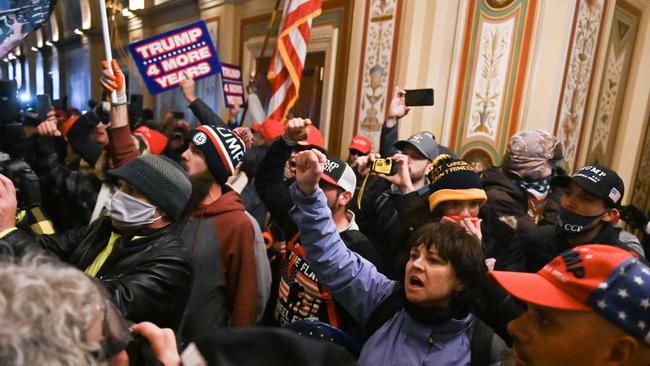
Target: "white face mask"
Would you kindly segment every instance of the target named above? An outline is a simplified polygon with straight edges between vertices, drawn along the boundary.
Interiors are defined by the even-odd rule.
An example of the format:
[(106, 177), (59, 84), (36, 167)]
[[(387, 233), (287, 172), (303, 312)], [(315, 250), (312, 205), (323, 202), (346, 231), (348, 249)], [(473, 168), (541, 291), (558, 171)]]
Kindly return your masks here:
[(118, 191), (113, 194), (109, 210), (110, 217), (124, 227), (135, 227), (147, 225), (154, 222), (163, 216), (154, 217), (156, 209), (156, 206), (144, 202), (121, 191)]

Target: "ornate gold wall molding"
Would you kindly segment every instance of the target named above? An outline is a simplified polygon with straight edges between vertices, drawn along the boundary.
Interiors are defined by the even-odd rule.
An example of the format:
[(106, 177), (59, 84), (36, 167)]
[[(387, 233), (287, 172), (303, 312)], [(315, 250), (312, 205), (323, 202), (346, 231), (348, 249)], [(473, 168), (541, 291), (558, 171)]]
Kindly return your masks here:
[(606, 0), (577, 0), (574, 22), (565, 71), (564, 79), (562, 85), (555, 128), (555, 133), (564, 146), (564, 159), (563, 167), (571, 173), (575, 168), (583, 136), (584, 115), (588, 108), (592, 85), (594, 66), (598, 51), (605, 14)]
[(361, 62), (358, 86), (356, 95), (355, 132), (370, 138), (373, 143), (373, 150), (378, 150), (380, 132), (388, 105), (393, 94), (394, 67), (397, 48), (396, 46), (399, 28), (399, 20), (401, 13), (401, 0), (367, 0), (364, 21)]
[(464, 64), (460, 67), (454, 113), (451, 145), (460, 156), (474, 163), (486, 166), (500, 163), (505, 150), (507, 140), (518, 128), (517, 123), (531, 48), (531, 40), (537, 5), (537, 0), (517, 0), (511, 1), (499, 0), (470, 0), (460, 61)]
[(607, 47), (605, 68), (599, 92), (596, 113), (592, 126), (591, 137), (588, 142), (589, 144), (586, 163), (599, 162), (606, 165), (610, 165), (617, 134), (622, 105), (624, 100), (627, 83), (637, 32), (638, 25), (640, 21), (641, 11), (624, 2), (619, 2), (615, 7), (613, 20)]
[[(646, 114), (646, 120), (641, 151), (640, 155), (638, 157), (636, 171), (632, 186), (633, 187), (627, 187), (626, 195), (631, 193), (630, 203), (641, 209), (644, 213), (650, 211), (650, 129), (650, 113)], [(647, 110), (650, 112), (650, 105), (649, 103)]]

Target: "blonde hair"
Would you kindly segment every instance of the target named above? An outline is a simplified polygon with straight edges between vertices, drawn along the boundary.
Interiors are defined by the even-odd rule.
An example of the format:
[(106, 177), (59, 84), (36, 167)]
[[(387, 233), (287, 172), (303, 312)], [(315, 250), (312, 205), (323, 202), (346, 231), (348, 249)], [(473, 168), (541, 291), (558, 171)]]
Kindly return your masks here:
[(0, 268), (0, 365), (96, 365), (100, 364), (93, 355), (99, 353), (101, 348), (99, 343), (86, 341), (86, 333), (98, 318), (104, 302), (96, 285), (82, 272), (74, 268), (65, 266), (43, 256), (29, 256), (16, 263), (1, 263)]

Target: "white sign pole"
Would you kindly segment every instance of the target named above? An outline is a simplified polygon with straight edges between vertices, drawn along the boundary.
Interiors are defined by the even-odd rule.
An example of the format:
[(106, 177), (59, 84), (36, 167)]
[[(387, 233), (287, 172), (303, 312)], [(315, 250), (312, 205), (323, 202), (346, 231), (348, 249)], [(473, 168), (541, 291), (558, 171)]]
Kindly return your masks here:
[[(110, 39), (110, 34), (109, 32), (107, 14), (105, 0), (99, 0), (100, 14), (101, 22), (102, 26), (103, 40), (106, 60), (107, 60), (109, 70), (113, 73), (112, 66), (112, 49)], [(111, 92), (111, 100), (116, 100), (116, 91)]]

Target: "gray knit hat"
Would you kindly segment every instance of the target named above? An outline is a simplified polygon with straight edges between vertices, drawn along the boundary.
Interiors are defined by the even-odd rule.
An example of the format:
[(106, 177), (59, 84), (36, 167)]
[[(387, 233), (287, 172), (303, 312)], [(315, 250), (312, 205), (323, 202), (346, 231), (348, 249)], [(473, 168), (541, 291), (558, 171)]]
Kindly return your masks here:
[(122, 179), (133, 186), (148, 197), (153, 203), (162, 209), (171, 217), (176, 221), (180, 216), (184, 209), (190, 197), (192, 189), (191, 183), (183, 168), (179, 164), (165, 156), (153, 155), (149, 154), (140, 156), (117, 168), (108, 171), (109, 175)]

